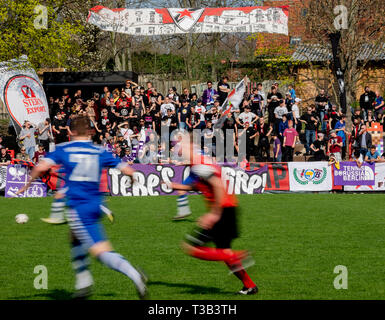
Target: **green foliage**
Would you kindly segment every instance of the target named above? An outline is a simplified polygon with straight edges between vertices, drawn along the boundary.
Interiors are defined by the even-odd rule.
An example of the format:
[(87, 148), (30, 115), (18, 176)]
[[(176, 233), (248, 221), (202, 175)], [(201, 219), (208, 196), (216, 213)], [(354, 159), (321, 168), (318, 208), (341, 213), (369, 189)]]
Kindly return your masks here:
[[(82, 27), (79, 21), (75, 21), (70, 23), (61, 16), (58, 16), (55, 10), (63, 4), (63, 0), (49, 0), (42, 2), (38, 0), (25, 0), (21, 1), (5, 0), (0, 0), (0, 61), (5, 61), (19, 57), (24, 54), (28, 56), (29, 60), (34, 68), (47, 67), (67, 67), (69, 62), (69, 56), (78, 54), (76, 47), (76, 36), (82, 32)], [(34, 11), (37, 6), (44, 5), (47, 10), (47, 21), (46, 28), (36, 28), (36, 25), (45, 25), (42, 18), (45, 14), (41, 11)]]
[(184, 76), (185, 70), (184, 60), (183, 57), (172, 54), (154, 54), (147, 51), (142, 51), (132, 53), (133, 71), (142, 74), (148, 74), (152, 73), (157, 74), (166, 74), (174, 76), (180, 75)]
[(261, 34), (253, 34), (248, 37), (248, 41), (256, 41), (256, 47), (254, 54), (255, 59), (254, 62), (255, 68), (252, 73), (252, 76), (260, 81), (268, 79), (280, 80), (289, 83), (293, 81), (293, 68), (301, 64), (301, 63), (292, 59), (291, 51), (292, 51), (288, 44), (283, 44), (280, 42), (272, 42), (266, 43), (265, 35)]
[(8, 135), (8, 131), (9, 121), (8, 119), (0, 119), (0, 136), (4, 136)]

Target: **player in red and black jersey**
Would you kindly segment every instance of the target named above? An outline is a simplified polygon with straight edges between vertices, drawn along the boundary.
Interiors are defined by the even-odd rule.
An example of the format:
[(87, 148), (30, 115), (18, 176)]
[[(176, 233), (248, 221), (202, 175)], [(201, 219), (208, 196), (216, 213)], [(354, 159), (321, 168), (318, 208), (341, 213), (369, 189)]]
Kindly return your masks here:
[[(221, 166), (214, 164), (204, 164), (206, 162), (201, 162), (202, 164), (195, 164), (191, 166), (190, 176), (184, 182), (184, 184), (171, 183), (171, 188), (179, 190), (189, 191), (193, 190), (200, 191), (206, 199), (209, 212), (200, 217), (198, 221), (198, 225), (191, 234), (186, 235), (186, 240), (183, 244), (184, 251), (191, 256), (199, 259), (213, 261), (224, 261), (229, 268), (243, 283), (243, 287), (239, 292), (240, 294), (249, 295), (258, 293), (258, 289), (245, 270), (246, 263), (251, 264), (251, 258), (246, 251), (236, 251), (230, 248), (232, 240), (238, 237), (237, 218), (236, 210), (237, 208), (237, 197), (233, 194), (229, 194), (221, 178)], [(208, 242), (213, 242), (217, 248), (207, 247)]]

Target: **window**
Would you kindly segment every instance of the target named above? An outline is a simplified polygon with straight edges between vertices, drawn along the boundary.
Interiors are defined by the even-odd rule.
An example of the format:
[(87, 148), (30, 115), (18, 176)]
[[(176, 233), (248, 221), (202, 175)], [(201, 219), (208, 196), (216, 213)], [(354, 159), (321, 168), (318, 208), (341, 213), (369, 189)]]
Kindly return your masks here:
[(299, 45), (301, 43), (302, 39), (301, 37), (290, 37), (290, 45), (293, 46)]

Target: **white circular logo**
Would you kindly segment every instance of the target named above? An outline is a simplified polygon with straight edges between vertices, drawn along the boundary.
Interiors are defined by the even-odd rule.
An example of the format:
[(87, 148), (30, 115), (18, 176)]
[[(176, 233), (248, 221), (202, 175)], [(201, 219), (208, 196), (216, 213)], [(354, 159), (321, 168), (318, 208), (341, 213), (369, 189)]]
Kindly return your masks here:
[(26, 75), (16, 75), (9, 79), (6, 84), (4, 90), (4, 101), (10, 115), (15, 122), (21, 127), (25, 120), (30, 121), (35, 124), (39, 124), (49, 117), (48, 107), (45, 94), (42, 85), (35, 79)]

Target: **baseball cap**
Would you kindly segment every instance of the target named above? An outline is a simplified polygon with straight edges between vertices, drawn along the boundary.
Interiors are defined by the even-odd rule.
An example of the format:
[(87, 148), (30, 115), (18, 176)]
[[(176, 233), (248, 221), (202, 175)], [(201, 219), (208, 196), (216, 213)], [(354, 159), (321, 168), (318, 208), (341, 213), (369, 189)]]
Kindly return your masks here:
[(298, 98), (296, 98), (295, 101), (297, 103), (302, 101), (302, 99)]

